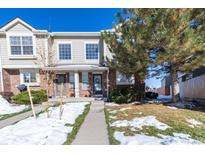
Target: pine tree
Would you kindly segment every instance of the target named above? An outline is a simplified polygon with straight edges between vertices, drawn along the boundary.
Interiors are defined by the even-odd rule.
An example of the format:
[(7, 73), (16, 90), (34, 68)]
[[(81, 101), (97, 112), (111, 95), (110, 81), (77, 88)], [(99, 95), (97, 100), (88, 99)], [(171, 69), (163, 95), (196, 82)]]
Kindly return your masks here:
[(171, 75), (172, 81), (172, 96), (173, 102), (177, 102), (175, 95), (175, 89), (177, 78), (177, 72), (182, 72), (186, 73), (205, 65), (205, 9), (128, 9), (122, 14), (118, 14), (118, 18), (119, 24), (114, 26), (114, 32), (104, 32), (102, 35), (110, 50), (113, 55), (113, 59), (108, 61), (109, 65), (126, 74), (139, 74), (141, 78), (145, 78), (148, 66), (152, 64), (153, 60), (149, 59), (152, 51), (156, 57), (154, 61), (154, 65), (158, 66), (155, 74), (167, 73)]
[(143, 26), (143, 24), (141, 20), (135, 20), (135, 17), (131, 17), (134, 15), (130, 14), (128, 10), (123, 10), (122, 12), (118, 13), (117, 14), (118, 24), (114, 24), (113, 29), (111, 30), (106, 31), (102, 32), (102, 37), (105, 41), (108, 46), (109, 49), (112, 54), (112, 59), (107, 59), (107, 64), (111, 67), (128, 76), (135, 75), (141, 80), (144, 80), (147, 74), (147, 68), (149, 64), (149, 58), (148, 54), (149, 54), (144, 45), (143, 35), (139, 35), (140, 30)]
[(133, 11), (140, 16), (145, 22), (149, 24), (149, 28), (147, 32), (152, 34), (152, 48), (156, 49), (157, 53), (156, 64), (161, 65), (161, 69), (159, 71), (171, 74), (172, 84), (172, 99), (174, 103), (178, 100), (175, 96), (176, 92), (175, 90), (177, 78), (177, 72), (182, 72), (187, 73), (192, 71), (195, 69), (205, 65), (205, 9), (153, 9), (148, 11), (140, 10)]

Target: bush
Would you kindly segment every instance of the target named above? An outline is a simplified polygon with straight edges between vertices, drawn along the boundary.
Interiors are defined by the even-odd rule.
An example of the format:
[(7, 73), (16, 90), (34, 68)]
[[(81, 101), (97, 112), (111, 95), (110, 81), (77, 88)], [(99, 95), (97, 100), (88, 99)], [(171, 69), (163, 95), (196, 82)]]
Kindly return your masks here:
[[(31, 91), (32, 99), (34, 104), (38, 104), (43, 102), (46, 101), (47, 101), (47, 97), (46, 92), (45, 90), (37, 90), (35, 91)], [(23, 92), (22, 92), (16, 95), (11, 97), (12, 101), (17, 104), (30, 104), (30, 101), (29, 96), (27, 91)]]
[(111, 100), (119, 104), (130, 103), (136, 101), (141, 101), (141, 99), (142, 99), (144, 95), (142, 91), (139, 91), (131, 87), (127, 88), (117, 88), (113, 90), (110, 92), (110, 96)]

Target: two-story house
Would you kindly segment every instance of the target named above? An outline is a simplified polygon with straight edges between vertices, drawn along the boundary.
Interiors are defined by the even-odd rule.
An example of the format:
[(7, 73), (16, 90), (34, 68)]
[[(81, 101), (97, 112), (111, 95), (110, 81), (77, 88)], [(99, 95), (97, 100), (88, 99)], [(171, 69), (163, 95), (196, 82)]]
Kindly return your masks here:
[[(106, 57), (112, 57), (105, 43), (100, 36), (100, 32), (49, 32), (46, 30), (38, 30), (22, 20), (18, 18), (16, 18), (0, 28), (0, 92), (12, 92), (15, 94), (19, 92), (16, 85), (23, 84), (27, 84), (34, 89), (46, 89), (47, 85), (45, 79), (45, 75), (41, 70), (47, 70), (54, 71), (56, 75), (55, 85), (51, 90), (53, 96), (58, 96), (60, 93), (60, 87), (63, 82), (64, 89), (64, 95), (69, 97), (71, 93), (74, 97), (89, 97), (97, 95), (107, 96), (110, 90), (117, 86), (136, 85), (144, 91), (144, 81), (137, 80), (137, 77), (132, 76), (132, 80), (128, 79), (123, 75), (115, 71), (108, 68), (104, 63)], [(52, 56), (52, 64), (55, 63), (55, 65), (50, 65), (51, 61)]]

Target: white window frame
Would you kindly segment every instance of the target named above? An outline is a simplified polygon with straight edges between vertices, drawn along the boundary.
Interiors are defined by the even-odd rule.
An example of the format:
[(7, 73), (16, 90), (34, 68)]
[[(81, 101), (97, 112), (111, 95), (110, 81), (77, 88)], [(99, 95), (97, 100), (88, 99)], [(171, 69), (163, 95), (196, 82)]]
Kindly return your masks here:
[[(40, 77), (39, 70), (37, 69), (20, 69), (20, 83), (23, 84), (31, 86), (40, 86)], [(32, 82), (26, 83), (24, 81), (24, 73), (35, 73), (36, 75), (36, 82)]]
[[(10, 32), (6, 34), (7, 42), (8, 55), (10, 59), (35, 59), (36, 57), (36, 35), (35, 37), (33, 33), (21, 33), (21, 32), (19, 33), (15, 32), (17, 33), (12, 33)], [(19, 55), (15, 55), (11, 54), (10, 39), (10, 37), (14, 37), (12, 36), (17, 37), (32, 37), (33, 49), (33, 54), (31, 55), (25, 55), (23, 54)], [(22, 43), (21, 46), (22, 48)]]
[(119, 75), (122, 74), (120, 72), (116, 71), (116, 84), (119, 85), (134, 85), (135, 84), (135, 80), (134, 75), (130, 76), (133, 78), (132, 81), (133, 82), (120, 82), (117, 80)]
[[(73, 51), (72, 42), (70, 41), (57, 41), (57, 57), (58, 61), (63, 62), (72, 62), (73, 58)], [(71, 47), (71, 59), (60, 59), (59, 54), (59, 45), (62, 44), (69, 44)]]
[[(89, 76), (88, 72), (82, 72), (82, 90), (88, 90), (89, 88)], [(83, 74), (86, 74), (87, 76), (87, 87), (84, 87), (84, 86), (83, 82), (84, 84), (83, 79)]]
[[(99, 41), (85, 41), (84, 44), (84, 60), (87, 62), (99, 62), (100, 58), (100, 45)], [(86, 56), (86, 44), (98, 44), (98, 59), (87, 59)]]

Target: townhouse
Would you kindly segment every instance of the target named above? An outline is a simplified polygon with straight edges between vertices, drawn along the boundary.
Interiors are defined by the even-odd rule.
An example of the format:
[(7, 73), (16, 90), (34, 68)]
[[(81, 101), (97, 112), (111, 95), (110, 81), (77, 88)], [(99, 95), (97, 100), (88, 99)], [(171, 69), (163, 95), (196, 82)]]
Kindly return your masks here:
[[(16, 18), (0, 28), (0, 92), (11, 92), (15, 94), (19, 93), (17, 86), (21, 84), (29, 85), (32, 89), (45, 89), (49, 88), (52, 96), (59, 96), (62, 83), (63, 85), (65, 97), (87, 97), (102, 96), (106, 97), (108, 95), (109, 91), (118, 86), (128, 86), (133, 85), (137, 86), (140, 90), (144, 90), (144, 81), (137, 80), (137, 76), (133, 76), (129, 78), (118, 72), (107, 67), (105, 61), (105, 57), (112, 58), (112, 56), (105, 43), (100, 36), (100, 32), (49, 32), (46, 30), (38, 30), (19, 18)], [(54, 86), (47, 87), (44, 70), (55, 72), (56, 77), (54, 82)]]

